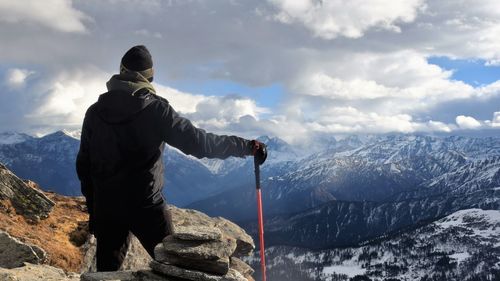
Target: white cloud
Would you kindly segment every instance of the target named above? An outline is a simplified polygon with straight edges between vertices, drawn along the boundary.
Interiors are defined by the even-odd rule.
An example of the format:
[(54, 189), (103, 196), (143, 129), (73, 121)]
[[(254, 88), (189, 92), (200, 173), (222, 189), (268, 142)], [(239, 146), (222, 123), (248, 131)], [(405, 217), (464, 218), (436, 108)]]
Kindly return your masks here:
[[(353, 106), (364, 112), (372, 112), (382, 115), (397, 115), (402, 114), (411, 115), (427, 111), (433, 107), (449, 101), (496, 97), (500, 95), (500, 84), (495, 83), (479, 88), (475, 88), (460, 81), (450, 80), (451, 73), (427, 62), (424, 56), (415, 52), (404, 51), (390, 54), (365, 53), (352, 56), (345, 60), (337, 60), (325, 62), (304, 67), (304, 71), (291, 81), (289, 90), (297, 95), (292, 98), (300, 100), (299, 105), (308, 104), (313, 107)], [(318, 97), (322, 99), (318, 102), (310, 97)]]
[(189, 118), (197, 125), (204, 128), (219, 131), (224, 130), (233, 124), (239, 123), (241, 118), (247, 116), (258, 119), (261, 114), (268, 112), (268, 109), (257, 106), (255, 101), (247, 98), (236, 96), (206, 96), (187, 93), (156, 83), (154, 84), (158, 94), (166, 98), (174, 109), (183, 115)]
[(449, 133), (453, 131), (453, 129), (455, 129), (453, 125), (449, 125), (442, 122), (430, 120), (429, 122), (428, 120), (427, 126), (429, 129), (429, 131), (432, 131)]
[(412, 28), (410, 32), (409, 31), (403, 40), (416, 44), (415, 46), (425, 46), (430, 47), (428, 53), (435, 55), (439, 55), (448, 56), (452, 58), (479, 58), (487, 60), (490, 65), (494, 65), (500, 58), (500, 39), (497, 35), (500, 30), (500, 24), (498, 20), (500, 13), (500, 6), (496, 0), (472, 0), (450, 1), (426, 1), (427, 8), (419, 17), (419, 21), (417, 26)]
[(207, 98), (206, 96), (193, 94), (182, 92), (176, 89), (156, 83), (153, 84), (157, 92), (157, 94), (167, 99), (176, 111), (186, 114), (196, 112), (196, 108), (198, 104)]
[(500, 112), (494, 112), (493, 118), (491, 122), (491, 126), (497, 128), (495, 127), (500, 127)]
[(105, 83), (111, 75), (97, 68), (89, 66), (85, 68), (76, 70), (69, 70), (56, 74), (51, 78), (43, 77), (48, 80), (36, 84), (30, 93), (25, 93), (31, 95), (33, 102), (30, 110), (26, 112), (24, 116), (32, 126), (45, 130), (48, 128), (66, 128), (75, 129), (80, 128), (87, 108), (97, 100), (99, 95), (107, 91)]
[(25, 69), (13, 68), (8, 70), (5, 79), (6, 84), (10, 87), (15, 89), (17, 88), (21, 88), (25, 86), (27, 78), (31, 75), (34, 74), (34, 71), (27, 70)]
[(481, 127), (482, 126), (481, 123), (474, 118), (469, 116), (460, 115), (456, 117), (456, 122), (458, 126), (462, 129), (477, 129)]
[(40, 25), (64, 32), (82, 32), (86, 30), (83, 20), (91, 19), (82, 12), (73, 8), (71, 0), (46, 0), (42, 1), (34, 0), (27, 0), (23, 1), (13, 0), (0, 0), (0, 21), (13, 24), (23, 23), (24, 24), (30, 24), (34, 26)]
[(267, 0), (278, 8), (278, 12), (274, 17), (279, 21), (287, 24), (297, 22), (302, 24), (313, 32), (315, 36), (321, 37), (327, 39), (333, 39), (339, 36), (343, 36), (351, 38), (358, 38), (362, 36), (365, 31), (371, 28), (379, 28), (401, 33), (401, 30), (397, 23), (406, 23), (414, 21), (417, 15), (419, 7), (422, 7), (423, 0), (390, 1), (382, 0), (373, 0), (369, 1), (355, 0), (328, 0), (324, 1), (304, 0)]
[(318, 72), (320, 73), (314, 73), (308, 78), (306, 83), (299, 85), (296, 91), (309, 95), (318, 96), (323, 96), (331, 98), (335, 98), (351, 100), (358, 99), (372, 99), (390, 96), (397, 94), (392, 90), (379, 84), (372, 80), (367, 80), (355, 79), (346, 81), (335, 77), (332, 77), (324, 73)]
[(361, 134), (372, 133), (376, 134), (381, 133), (402, 132), (406, 133), (421, 132), (449, 132), (454, 129), (453, 125), (449, 125), (442, 122), (432, 120), (424, 122), (414, 120), (412, 116), (407, 114), (400, 114), (392, 115), (382, 114), (375, 112), (371, 112), (361, 111), (353, 107), (334, 107), (330, 108), (326, 108), (317, 113), (317, 117), (308, 121), (301, 122), (311, 131), (321, 133), (334, 133), (347, 134), (352, 133)]

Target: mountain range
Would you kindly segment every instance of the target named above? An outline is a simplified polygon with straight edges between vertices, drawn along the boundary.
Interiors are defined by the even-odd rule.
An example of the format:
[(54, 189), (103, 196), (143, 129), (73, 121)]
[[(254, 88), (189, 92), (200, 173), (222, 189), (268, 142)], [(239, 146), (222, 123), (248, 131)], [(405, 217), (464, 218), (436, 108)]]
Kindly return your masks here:
[[(500, 210), (500, 137), (402, 135), (398, 134), (323, 139), (320, 148), (309, 151), (295, 147), (278, 138), (264, 136), (258, 139), (268, 144), (269, 158), (261, 168), (265, 222), (266, 245), (270, 247), (270, 261), (280, 263), (272, 267), (276, 269), (284, 268), (272, 280), (287, 277), (283, 264), (292, 265), (294, 259), (306, 262), (302, 265), (295, 264), (295, 269), (299, 268), (304, 280), (346, 280), (354, 278), (371, 278), (375, 280), (401, 280), (414, 278), (408, 275), (415, 267), (419, 258), (427, 260), (421, 266), (439, 269), (442, 274), (419, 273), (418, 280), (448, 280), (445, 276), (464, 276), (473, 280), (483, 280), (483, 275), (466, 274), (468, 269), (490, 263), (494, 259), (467, 251), (469, 255), (451, 249), (435, 254), (426, 250), (404, 251), (398, 252), (395, 245), (406, 245), (411, 235), (422, 235), (420, 248), (439, 248), (439, 241), (448, 235), (454, 240), (458, 234), (467, 242), (467, 233), (474, 234), (476, 230), (454, 228), (434, 237), (437, 222), (453, 218), (467, 222), (473, 218), (490, 216), (491, 212)], [(257, 238), (255, 185), (252, 159), (230, 158), (224, 161), (216, 159), (197, 159), (167, 146), (164, 157), (166, 185), (164, 191), (170, 203), (202, 211), (212, 216), (224, 216), (236, 222)], [(41, 137), (14, 133), (0, 134), (0, 161), (20, 176), (38, 181), (43, 186), (65, 195), (79, 195), (79, 184), (74, 169), (74, 162), (79, 145), (78, 134), (61, 131)], [(373, 264), (366, 264), (366, 251), (390, 251), (398, 262), (376, 256)], [(492, 245), (485, 247), (479, 239), (467, 247), (497, 252), (498, 236), (491, 236)], [(362, 277), (341, 273), (350, 267)], [(499, 275), (497, 263), (488, 273)], [(295, 257), (284, 263), (278, 256)], [(392, 273), (381, 278), (377, 270)], [(434, 246), (425, 245), (425, 238), (429, 238)], [(309, 256), (322, 257), (316, 260), (307, 261)], [(464, 268), (461, 261), (470, 259)], [(341, 266), (340, 261), (350, 261)], [(488, 227), (477, 224), (476, 228)]]

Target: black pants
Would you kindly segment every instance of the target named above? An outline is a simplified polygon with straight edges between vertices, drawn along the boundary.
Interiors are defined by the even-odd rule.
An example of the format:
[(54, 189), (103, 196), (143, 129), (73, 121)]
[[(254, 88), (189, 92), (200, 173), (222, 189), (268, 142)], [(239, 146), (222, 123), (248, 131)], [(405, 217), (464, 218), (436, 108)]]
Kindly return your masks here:
[(130, 241), (130, 232), (135, 235), (152, 258), (154, 258), (154, 247), (163, 240), (163, 238), (173, 232), (172, 222), (170, 213), (164, 206), (134, 211), (126, 220), (115, 219), (102, 219), (97, 222), (95, 231), (97, 242), (96, 256), (97, 260), (97, 271), (115, 271), (119, 269), (122, 264), (127, 252)]

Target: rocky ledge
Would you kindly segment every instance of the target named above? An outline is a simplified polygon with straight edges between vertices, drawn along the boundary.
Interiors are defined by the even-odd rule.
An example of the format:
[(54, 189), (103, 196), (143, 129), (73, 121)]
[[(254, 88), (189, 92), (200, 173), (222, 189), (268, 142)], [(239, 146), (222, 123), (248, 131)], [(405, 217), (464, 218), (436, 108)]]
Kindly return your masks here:
[(170, 206), (175, 228), (175, 233), (164, 238), (163, 242), (157, 245), (155, 249), (155, 259), (150, 261), (146, 269), (112, 272), (86, 273), (81, 276), (81, 281), (128, 280), (141, 280), (145, 281), (162, 280), (169, 281), (182, 280), (205, 281), (253, 281), (252, 275), (255, 270), (238, 258), (251, 254), (255, 246), (253, 240), (245, 231), (235, 224), (221, 217), (212, 218), (198, 211), (178, 208)]

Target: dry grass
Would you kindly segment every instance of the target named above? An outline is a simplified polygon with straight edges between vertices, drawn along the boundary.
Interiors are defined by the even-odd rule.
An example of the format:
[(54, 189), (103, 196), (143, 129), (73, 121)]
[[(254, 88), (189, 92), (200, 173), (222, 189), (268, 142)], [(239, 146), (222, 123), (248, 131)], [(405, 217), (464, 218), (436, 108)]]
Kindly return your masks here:
[(34, 224), (25, 220), (23, 216), (17, 214), (9, 201), (7, 200), (0, 201), (0, 229), (6, 231), (13, 236), (24, 242), (36, 245), (42, 248), (47, 252), (48, 258), (48, 264), (73, 272), (79, 272), (82, 263), (83, 253), (79, 247), (86, 234), (86, 223), (88, 216), (85, 210), (85, 203), (83, 198), (79, 197), (68, 197), (59, 195), (52, 193), (46, 193), (47, 196), (56, 203), (48, 218)]

